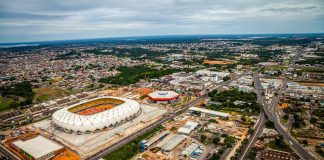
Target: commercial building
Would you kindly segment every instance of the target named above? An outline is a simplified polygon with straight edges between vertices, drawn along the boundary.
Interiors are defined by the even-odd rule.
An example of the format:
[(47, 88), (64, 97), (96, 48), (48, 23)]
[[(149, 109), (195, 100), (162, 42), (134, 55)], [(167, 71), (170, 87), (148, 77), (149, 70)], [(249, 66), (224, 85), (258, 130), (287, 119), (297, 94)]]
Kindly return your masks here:
[(189, 109), (190, 111), (194, 111), (202, 113), (201, 117), (202, 116), (207, 116), (204, 114), (207, 114), (213, 116), (218, 116), (224, 118), (226, 118), (230, 115), (227, 113), (225, 113), (211, 110), (202, 108), (194, 107), (190, 107)]
[(188, 157), (192, 155), (198, 155), (202, 153), (204, 151), (202, 150), (201, 149), (201, 145), (199, 145), (196, 143), (192, 143), (184, 149), (181, 153), (181, 156), (184, 157)]
[(154, 92), (153, 92), (149, 94), (148, 93), (148, 97), (154, 102), (161, 103), (166, 103), (173, 102), (177, 100), (179, 96), (179, 94), (173, 91), (156, 91)]
[(178, 129), (178, 134), (183, 135), (189, 135), (191, 132), (192, 131), (198, 126), (198, 123), (190, 121), (187, 121), (185, 125)]
[(13, 147), (23, 155), (26, 156), (26, 159), (41, 160), (49, 159), (60, 153), (64, 151), (64, 147), (61, 145), (44, 137), (40, 135), (39, 136), (23, 141), (24, 140), (20, 140), (12, 142)]
[(173, 149), (183, 141), (186, 139), (185, 136), (181, 135), (177, 135), (175, 136), (169, 140), (166, 144), (162, 146), (162, 149), (161, 147), (162, 152), (168, 152), (172, 150)]
[(154, 144), (162, 140), (168, 135), (170, 134), (170, 131), (166, 130), (167, 131), (164, 131), (156, 135), (148, 140), (143, 140), (139, 143), (140, 147), (140, 151), (142, 152), (152, 145), (153, 144)]

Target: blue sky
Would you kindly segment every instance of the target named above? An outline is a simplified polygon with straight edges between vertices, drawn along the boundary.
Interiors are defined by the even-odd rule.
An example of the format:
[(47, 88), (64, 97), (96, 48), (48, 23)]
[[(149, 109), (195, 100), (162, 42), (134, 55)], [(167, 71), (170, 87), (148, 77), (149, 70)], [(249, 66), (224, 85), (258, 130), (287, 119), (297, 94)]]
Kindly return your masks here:
[(75, 39), (113, 37), (157, 35), (205, 34), (228, 34), (269, 33), (313, 33), (324, 32), (324, 0), (212, 0), (0, 0), (0, 42), (11, 42), (34, 41)]

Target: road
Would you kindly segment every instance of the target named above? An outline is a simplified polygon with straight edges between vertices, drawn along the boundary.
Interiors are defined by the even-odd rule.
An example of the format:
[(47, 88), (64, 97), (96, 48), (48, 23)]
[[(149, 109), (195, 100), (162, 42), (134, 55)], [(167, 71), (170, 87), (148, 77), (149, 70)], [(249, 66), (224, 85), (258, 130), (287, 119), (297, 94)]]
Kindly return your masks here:
[[(156, 127), (171, 119), (172, 119), (188, 110), (189, 108), (194, 106), (199, 103), (200, 103), (205, 100), (208, 96), (206, 93), (205, 95), (204, 95), (185, 105), (186, 106), (182, 108), (167, 116), (162, 118), (151, 124), (147, 126), (141, 130), (134, 133), (126, 137), (118, 142), (99, 152), (87, 158), (87, 160), (96, 160), (101, 158), (115, 150), (123, 146), (140, 136), (147, 132), (152, 130)], [(224, 82), (220, 85), (210, 89), (210, 91), (214, 90), (227, 85), (229, 84), (240, 77), (245, 75), (244, 73), (243, 75), (237, 76), (228, 81)]]
[[(276, 110), (276, 106), (278, 105), (279, 101), (280, 100), (278, 96), (274, 96), (271, 102), (268, 106), (268, 107), (264, 105), (260, 105), (263, 107), (263, 111), (264, 111), (269, 120), (274, 122), (275, 127), (280, 135), (282, 135), (286, 141), (287, 141), (289, 146), (296, 152), (299, 157), (305, 160), (314, 160), (317, 158), (314, 158), (312, 154), (308, 152), (305, 148), (302, 147), (298, 141), (287, 132), (285, 128), (281, 125), (280, 118), (277, 113)], [(261, 84), (259, 80), (258, 73), (255, 73), (253, 76), (256, 89), (260, 91), (257, 92), (262, 92), (262, 89)], [(284, 80), (278, 93), (280, 93), (277, 95), (281, 95), (281, 94), (286, 88), (286, 80)], [(259, 99), (262, 100), (263, 98)]]
[[(257, 122), (254, 127), (254, 130), (251, 136), (249, 137), (247, 145), (244, 146), (239, 156), (238, 157), (239, 160), (244, 160), (247, 155), (248, 151), (254, 146), (256, 142), (258, 137), (261, 135), (264, 128), (264, 124), (266, 120), (266, 118), (263, 110), (261, 110), (259, 118)], [(257, 99), (259, 104), (261, 108), (264, 108), (266, 103), (265, 104), (265, 99), (262, 94), (262, 90), (260, 90), (260, 86), (255, 86), (260, 84), (258, 82), (254, 82), (254, 85), (256, 89)]]
[(12, 153), (6, 148), (2, 145), (0, 143), (0, 152), (8, 158), (8, 159), (13, 160), (19, 160), (21, 159)]
[(292, 67), (295, 63), (298, 59), (299, 61), (299, 59), (304, 51), (304, 49), (302, 49), (298, 48), (297, 51), (296, 55), (291, 59), (289, 63), (289, 67)]

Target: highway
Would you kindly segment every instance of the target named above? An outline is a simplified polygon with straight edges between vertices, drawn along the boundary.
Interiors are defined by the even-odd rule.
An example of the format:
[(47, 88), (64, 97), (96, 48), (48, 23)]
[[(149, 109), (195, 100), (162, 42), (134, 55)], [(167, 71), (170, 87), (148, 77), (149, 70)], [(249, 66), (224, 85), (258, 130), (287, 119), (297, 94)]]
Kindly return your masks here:
[[(188, 108), (192, 107), (201, 102), (205, 100), (208, 96), (208, 94), (206, 94), (204, 95), (185, 105), (186, 106), (182, 108), (167, 116), (160, 119), (141, 130), (134, 133), (126, 137), (117, 143), (116, 143), (101, 151), (87, 158), (87, 160), (97, 160), (101, 158), (115, 150), (123, 146), (140, 136), (147, 132), (152, 130), (156, 127), (171, 119), (172, 119), (188, 110)], [(210, 91), (214, 90), (227, 85), (231, 83), (233, 81), (245, 75), (244, 73), (243, 75), (237, 76), (228, 81), (223, 82), (221, 85), (215, 87), (210, 89)]]
[(265, 106), (265, 100), (262, 94), (262, 90), (259, 89), (261, 87), (259, 86), (255, 86), (260, 84), (258, 82), (254, 82), (255, 89), (256, 88), (259, 88), (257, 89), (256, 89), (257, 99), (259, 104), (261, 108), (261, 110), (258, 121), (257, 122), (254, 127), (254, 130), (251, 136), (249, 137), (247, 145), (244, 146), (238, 158), (240, 160), (246, 159), (245, 158), (248, 152), (255, 144), (257, 140), (257, 139), (261, 134), (264, 128), (264, 124), (266, 120), (266, 118), (264, 112), (262, 108), (266, 107)]
[[(265, 105), (261, 105), (263, 108), (263, 110), (268, 118), (270, 120), (274, 122), (275, 127), (280, 135), (282, 135), (288, 144), (296, 153), (299, 157), (305, 160), (314, 160), (317, 158), (314, 158), (312, 154), (308, 152), (305, 148), (303, 148), (297, 140), (291, 136), (281, 124), (280, 119), (276, 111), (276, 106), (278, 105), (279, 101), (280, 100), (278, 96), (274, 96), (271, 102), (267, 108)], [(253, 76), (254, 81), (257, 92), (262, 92), (262, 89), (261, 84), (259, 80), (258, 73), (255, 73)], [(286, 81), (284, 80), (278, 93), (280, 93), (278, 95), (285, 91), (286, 87)], [(258, 99), (259, 101), (259, 96)], [(260, 99), (261, 100), (264, 98)]]

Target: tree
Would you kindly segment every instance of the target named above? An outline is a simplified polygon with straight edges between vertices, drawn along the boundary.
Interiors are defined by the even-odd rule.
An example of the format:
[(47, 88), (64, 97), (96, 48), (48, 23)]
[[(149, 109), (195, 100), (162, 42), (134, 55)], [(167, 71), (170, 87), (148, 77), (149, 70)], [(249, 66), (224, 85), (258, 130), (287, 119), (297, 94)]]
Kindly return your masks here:
[(220, 137), (216, 136), (217, 137), (214, 137), (212, 141), (214, 143), (212, 144), (218, 145), (220, 141)]
[(205, 142), (205, 141), (207, 138), (207, 136), (203, 134), (200, 136), (200, 138), (201, 142)]
[(306, 140), (302, 140), (302, 144), (307, 145), (308, 145), (308, 141)]
[(319, 120), (315, 117), (311, 117), (310, 122), (310, 123), (314, 124)]
[(231, 78), (227, 76), (226, 76), (224, 78), (223, 76), (223, 81), (227, 81)]
[(274, 122), (270, 121), (267, 121), (265, 124), (267, 128), (274, 128)]

